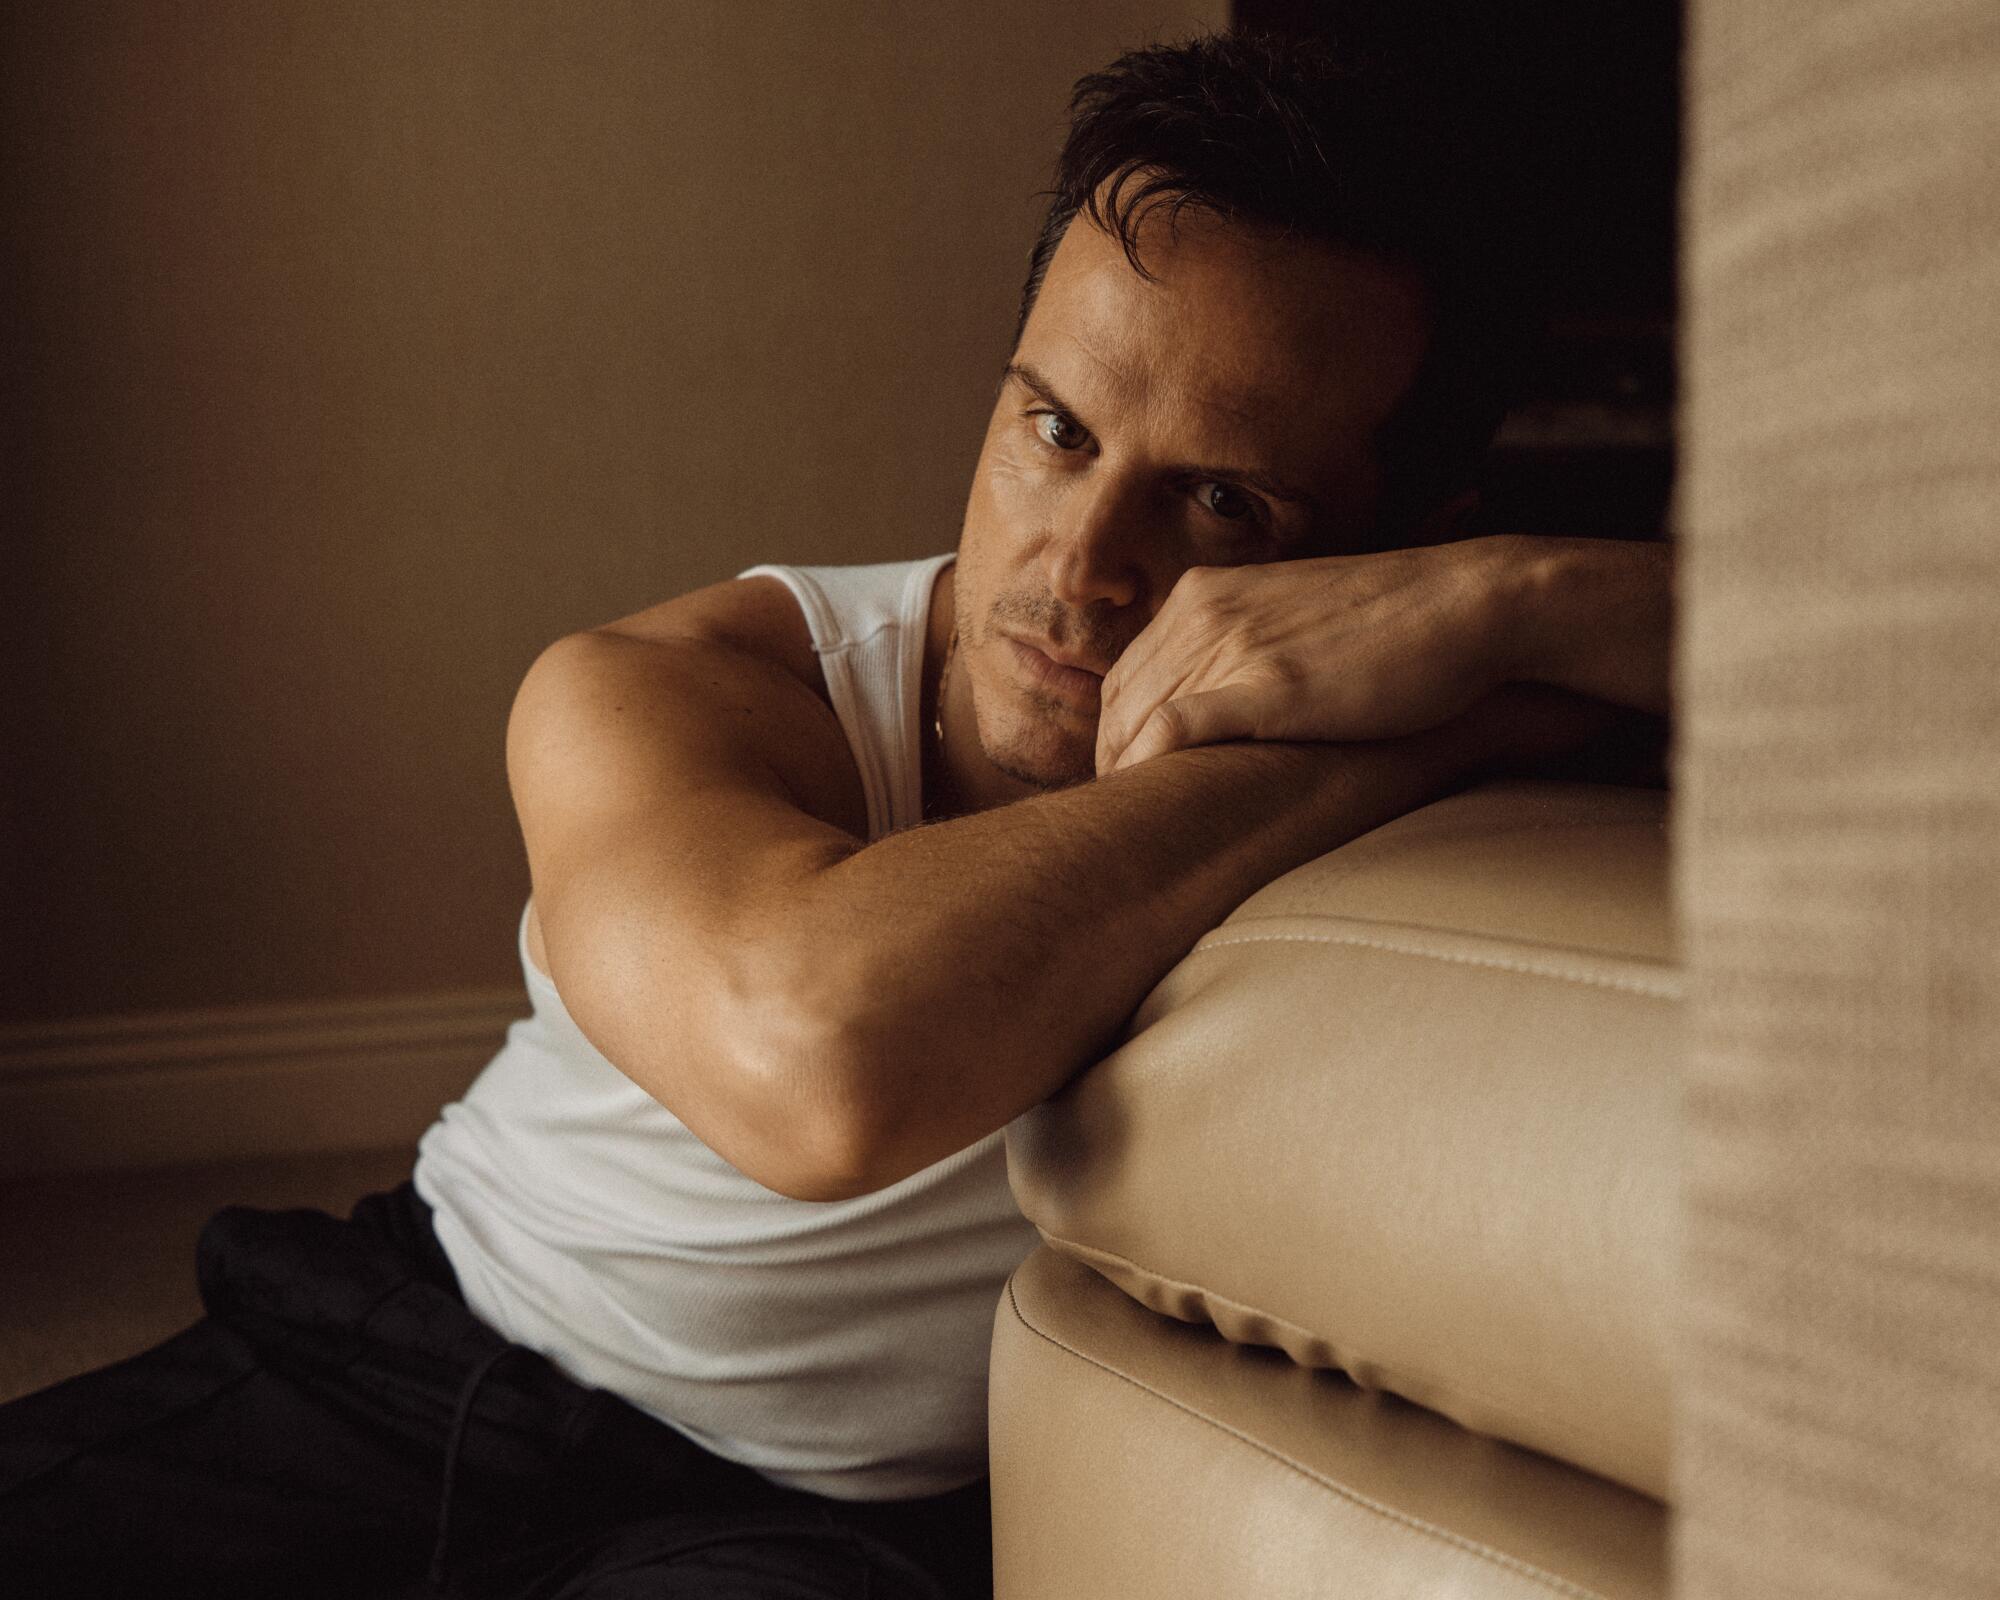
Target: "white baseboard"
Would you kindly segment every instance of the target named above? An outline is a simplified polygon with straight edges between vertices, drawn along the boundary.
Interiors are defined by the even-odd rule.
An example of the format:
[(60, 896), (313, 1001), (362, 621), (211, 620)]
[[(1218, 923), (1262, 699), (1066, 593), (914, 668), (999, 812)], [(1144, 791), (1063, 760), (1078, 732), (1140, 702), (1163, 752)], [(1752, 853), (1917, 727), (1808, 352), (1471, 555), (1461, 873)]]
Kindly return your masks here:
[(157, 1166), (204, 1161), (414, 1144), (444, 1103), (458, 1096), (503, 1043), (508, 1025), (532, 1009), (519, 987), (383, 999), (139, 1014), (0, 1029), (0, 1174)]

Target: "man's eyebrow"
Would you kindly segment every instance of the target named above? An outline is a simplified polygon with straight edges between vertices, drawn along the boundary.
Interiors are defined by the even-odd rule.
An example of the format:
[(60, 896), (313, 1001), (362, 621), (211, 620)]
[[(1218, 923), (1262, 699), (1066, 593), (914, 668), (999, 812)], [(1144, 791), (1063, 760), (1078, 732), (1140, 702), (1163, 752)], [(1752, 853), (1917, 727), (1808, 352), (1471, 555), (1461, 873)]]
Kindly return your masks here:
[(1010, 362), (1003, 370), (1000, 386), (1003, 390), (1009, 378), (1019, 382), (1039, 399), (1068, 415), (1074, 415), (1071, 409), (1054, 391), (1051, 385), (1033, 368), (1024, 363)]
[[(1176, 470), (1193, 478), (1219, 480), (1242, 484), (1278, 501), (1317, 511), (1319, 503), (1309, 490), (1257, 469), (1189, 463)], [(1030, 365), (1011, 361), (1003, 370), (1000, 388), (1010, 379), (1015, 380), (1046, 404), (1081, 422), (1075, 412), (1055, 391), (1051, 384)]]

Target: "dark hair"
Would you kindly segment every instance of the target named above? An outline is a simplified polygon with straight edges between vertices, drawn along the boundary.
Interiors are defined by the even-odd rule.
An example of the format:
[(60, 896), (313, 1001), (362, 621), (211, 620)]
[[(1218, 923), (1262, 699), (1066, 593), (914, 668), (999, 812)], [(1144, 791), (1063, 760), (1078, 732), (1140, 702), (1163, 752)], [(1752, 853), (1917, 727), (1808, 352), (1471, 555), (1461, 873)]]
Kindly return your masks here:
[(1414, 59), (1308, 38), (1232, 32), (1130, 52), (1075, 84), (1070, 126), (1031, 259), (1015, 335), (1018, 345), (1054, 250), (1079, 213), (1119, 239), (1134, 269), (1149, 277), (1136, 248), (1139, 221), (1154, 205), (1166, 205), (1170, 221), (1188, 206), (1295, 238), (1367, 250), (1415, 271), (1429, 298), (1432, 331), (1418, 375), (1377, 439), (1385, 480), (1379, 527), (1391, 539), (1436, 502), (1467, 484), (1504, 411), (1522, 325), (1516, 271), (1475, 139), (1463, 137), (1443, 75), (1426, 75)]

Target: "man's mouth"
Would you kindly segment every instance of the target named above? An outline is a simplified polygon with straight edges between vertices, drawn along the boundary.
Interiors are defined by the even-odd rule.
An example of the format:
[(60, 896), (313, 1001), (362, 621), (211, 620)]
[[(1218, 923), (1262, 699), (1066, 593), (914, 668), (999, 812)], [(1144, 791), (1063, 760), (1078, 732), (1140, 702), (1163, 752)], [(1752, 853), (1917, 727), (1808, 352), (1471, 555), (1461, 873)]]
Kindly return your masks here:
[(1095, 707), (1101, 692), (1102, 674), (1055, 660), (1042, 648), (1007, 635), (1006, 645), (1017, 658), (1023, 675), (1031, 682), (1080, 707)]

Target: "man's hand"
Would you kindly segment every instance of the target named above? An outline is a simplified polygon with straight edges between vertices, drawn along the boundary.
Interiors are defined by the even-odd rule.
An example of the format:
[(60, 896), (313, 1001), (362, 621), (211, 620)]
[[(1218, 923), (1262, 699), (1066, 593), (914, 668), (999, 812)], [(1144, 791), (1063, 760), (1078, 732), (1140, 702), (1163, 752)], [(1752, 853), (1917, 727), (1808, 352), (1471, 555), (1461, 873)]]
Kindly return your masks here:
[(1655, 713), (1666, 711), (1671, 598), (1669, 552), (1656, 544), (1503, 535), (1366, 555), (1189, 569), (1103, 681), (1096, 760), (1099, 776), (1179, 748), (1242, 739), (1346, 742), (1400, 737), (1436, 727), (1467, 711), (1504, 682), (1541, 683)]

